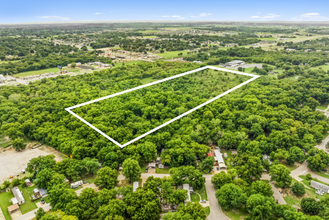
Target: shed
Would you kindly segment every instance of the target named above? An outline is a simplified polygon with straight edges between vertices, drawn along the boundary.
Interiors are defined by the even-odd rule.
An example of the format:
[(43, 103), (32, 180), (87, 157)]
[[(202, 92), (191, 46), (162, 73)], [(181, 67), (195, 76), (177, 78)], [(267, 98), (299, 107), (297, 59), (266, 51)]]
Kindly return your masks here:
[(148, 166), (148, 168), (154, 168), (155, 169), (156, 168), (156, 164), (154, 163), (149, 163)]
[(26, 186), (28, 186), (32, 185), (32, 184), (29, 179), (25, 179)]
[(15, 205), (12, 205), (8, 207), (8, 211), (10, 214), (19, 209), (19, 208), (18, 204), (13, 204)]
[(46, 189), (41, 189), (43, 188), (39, 189), (40, 193), (40, 194), (43, 198), (48, 196), (47, 191)]

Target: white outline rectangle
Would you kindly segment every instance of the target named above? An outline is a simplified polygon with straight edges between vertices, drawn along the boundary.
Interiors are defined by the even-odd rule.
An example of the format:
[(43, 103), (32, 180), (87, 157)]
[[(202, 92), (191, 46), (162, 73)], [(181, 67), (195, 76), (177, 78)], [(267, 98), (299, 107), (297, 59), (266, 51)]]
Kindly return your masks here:
[[(260, 77), (259, 75), (255, 75), (237, 71), (229, 70), (221, 68), (210, 66), (207, 66), (200, 68), (180, 74), (160, 80), (147, 84), (130, 89), (103, 97), (83, 103), (73, 106), (64, 109), (74, 116), (96, 131), (115, 144), (122, 148), (148, 135), (173, 122), (200, 108), (210, 103), (231, 92), (239, 88)], [(136, 90), (143, 88), (160, 83), (173, 79), (186, 75), (200, 71), (206, 69), (211, 69), (238, 74), (248, 76), (252, 78), (225, 92), (209, 100), (190, 110), (178, 116), (159, 126), (149, 131), (130, 141), (122, 145), (107, 135), (73, 112), (71, 110), (79, 107), (93, 103), (110, 98), (130, 92)]]

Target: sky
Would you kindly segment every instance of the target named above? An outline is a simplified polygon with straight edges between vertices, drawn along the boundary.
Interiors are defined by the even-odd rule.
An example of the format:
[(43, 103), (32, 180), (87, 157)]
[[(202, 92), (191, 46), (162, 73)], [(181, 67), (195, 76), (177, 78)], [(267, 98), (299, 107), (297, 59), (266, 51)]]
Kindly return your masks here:
[(169, 0), (163, 1), (151, 0), (119, 0), (115, 1), (103, 0), (95, 0), (91, 1), (83, 0), (58, 0), (54, 1), (36, 0), (17, 0), (13, 1), (2, 1), (0, 5), (0, 23), (48, 22), (52, 21), (79, 21), (134, 20), (196, 20), (200, 21), (204, 20), (211, 21), (268, 21), (272, 20), (291, 21), (329, 21), (329, 0), (279, 0), (275, 1), (245, 0), (211, 0), (198, 1), (194, 0)]

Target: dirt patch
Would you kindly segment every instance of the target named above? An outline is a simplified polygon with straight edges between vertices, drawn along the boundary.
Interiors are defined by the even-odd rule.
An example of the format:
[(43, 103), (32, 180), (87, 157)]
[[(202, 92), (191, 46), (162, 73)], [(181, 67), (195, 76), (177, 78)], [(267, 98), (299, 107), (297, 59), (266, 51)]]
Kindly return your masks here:
[(63, 159), (60, 155), (57, 150), (52, 149), (52, 150), (48, 147), (44, 147), (43, 149), (41, 148), (31, 149), (27, 149), (20, 152), (15, 151), (13, 148), (7, 148), (3, 151), (0, 154), (0, 184), (4, 181), (9, 179), (10, 176), (15, 176), (18, 174), (22, 175), (22, 169), (26, 169), (27, 165), (30, 160), (39, 156), (45, 156), (50, 154), (54, 154), (55, 155), (55, 159), (56, 161), (60, 161)]
[(13, 219), (17, 218), (21, 216), (22, 216), (22, 214), (20, 210), (16, 210), (15, 212), (11, 213), (12, 220)]
[(10, 140), (9, 136), (5, 136), (4, 139), (6, 141), (10, 141)]
[(149, 170), (148, 168), (148, 173), (154, 174), (155, 172), (156, 174), (156, 169), (152, 168), (150, 168)]

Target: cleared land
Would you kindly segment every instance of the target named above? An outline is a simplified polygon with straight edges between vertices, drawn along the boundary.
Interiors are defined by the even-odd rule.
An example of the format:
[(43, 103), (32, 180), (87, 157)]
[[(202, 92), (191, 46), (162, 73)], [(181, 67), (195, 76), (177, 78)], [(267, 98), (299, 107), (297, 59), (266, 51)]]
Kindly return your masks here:
[(137, 90), (80, 107), (71, 109), (73, 112), (121, 144), (125, 143), (153, 129), (199, 105), (248, 80), (251, 77), (232, 73), (217, 71), (210, 68), (200, 71)]
[[(28, 162), (33, 158), (40, 156), (45, 156), (56, 152), (53, 150), (55, 152), (51, 152), (52, 148), (48, 148), (42, 147), (41, 148), (31, 149), (27, 149), (23, 151), (19, 152), (14, 151), (13, 149), (9, 149), (4, 152), (0, 152), (0, 183), (7, 179), (11, 176), (15, 176), (17, 174), (21, 174), (21, 170), (26, 168)], [(55, 153), (55, 157), (56, 161), (61, 161), (62, 159), (58, 154), (56, 155)]]

